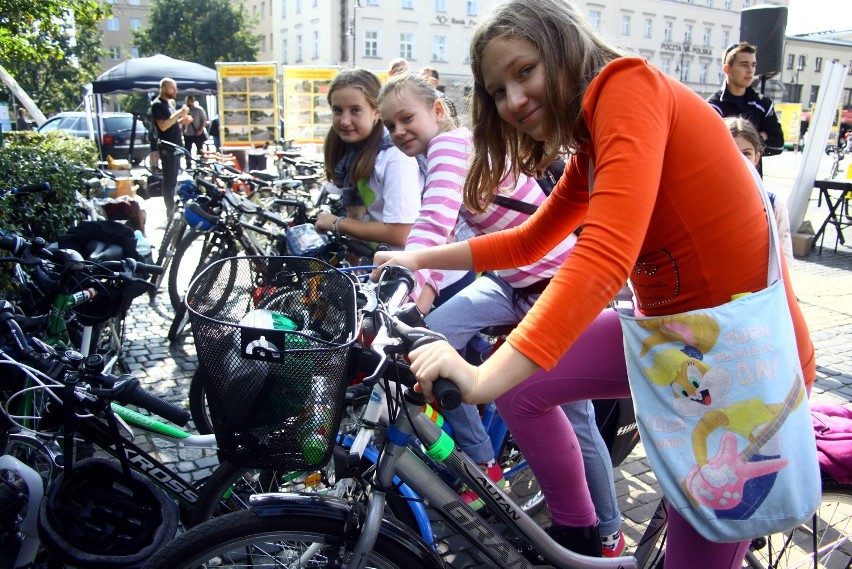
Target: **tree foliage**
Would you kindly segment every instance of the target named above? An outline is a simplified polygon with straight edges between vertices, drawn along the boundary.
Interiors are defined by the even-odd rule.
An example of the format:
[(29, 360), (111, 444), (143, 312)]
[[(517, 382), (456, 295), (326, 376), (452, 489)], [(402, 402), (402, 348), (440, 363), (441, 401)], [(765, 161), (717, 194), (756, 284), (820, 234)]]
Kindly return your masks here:
[(178, 59), (194, 62), (213, 68), (216, 61), (255, 61), (261, 38), (253, 31), (258, 19), (250, 17), (241, 3), (227, 0), (154, 0), (150, 7), (148, 23), (145, 28), (134, 33), (141, 54), (148, 56), (160, 53)]
[(99, 59), (102, 55), (101, 36), (97, 23), (109, 13), (93, 0), (42, 0), (27, 2), (16, 0), (0, 0), (0, 62), (45, 113), (76, 108), (82, 98), (82, 85), (94, 79), (99, 72)]

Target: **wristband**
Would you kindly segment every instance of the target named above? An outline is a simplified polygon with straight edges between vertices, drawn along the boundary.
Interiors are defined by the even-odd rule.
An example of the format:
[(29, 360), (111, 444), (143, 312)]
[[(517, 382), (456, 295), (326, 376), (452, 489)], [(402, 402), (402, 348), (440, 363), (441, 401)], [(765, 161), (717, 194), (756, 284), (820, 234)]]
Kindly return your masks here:
[(340, 233), (339, 226), (340, 223), (343, 218), (342, 216), (338, 216), (334, 221), (332, 227), (333, 232), (338, 233)]

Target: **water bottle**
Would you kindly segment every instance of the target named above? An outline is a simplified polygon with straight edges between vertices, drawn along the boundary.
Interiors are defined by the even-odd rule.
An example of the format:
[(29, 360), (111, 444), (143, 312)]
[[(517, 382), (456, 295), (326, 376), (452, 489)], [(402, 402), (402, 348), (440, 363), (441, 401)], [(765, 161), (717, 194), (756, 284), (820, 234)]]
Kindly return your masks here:
[(152, 245), (141, 231), (137, 229), (134, 231), (134, 235), (136, 243), (136, 250), (139, 255), (144, 259), (148, 259), (151, 257), (152, 249)]
[(319, 466), (323, 461), (329, 448), (330, 440), (333, 440), (332, 425), (333, 409), (330, 403), (330, 394), (327, 388), (329, 381), (326, 377), (316, 376), (312, 380), (308, 397), (297, 428), (297, 437), (304, 457), (307, 463), (313, 466)]

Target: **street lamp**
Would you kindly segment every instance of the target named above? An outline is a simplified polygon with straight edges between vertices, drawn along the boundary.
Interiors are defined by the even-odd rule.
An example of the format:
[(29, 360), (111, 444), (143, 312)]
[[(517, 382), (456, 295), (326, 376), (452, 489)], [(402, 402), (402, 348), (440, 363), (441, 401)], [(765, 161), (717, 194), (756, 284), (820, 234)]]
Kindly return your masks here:
[(350, 21), (350, 25), (346, 33), (346, 36), (352, 36), (352, 55), (351, 59), (352, 65), (354, 68), (356, 64), (355, 60), (357, 43), (356, 28), (356, 19), (357, 9), (361, 7), (360, 0), (355, 0), (353, 4), (352, 15)]
[(688, 74), (685, 68), (684, 63), (684, 58), (686, 54), (689, 50), (691, 46), (691, 38), (687, 35), (684, 40), (682, 45), (682, 49), (680, 58), (679, 71), (679, 78), (682, 83), (686, 83)]

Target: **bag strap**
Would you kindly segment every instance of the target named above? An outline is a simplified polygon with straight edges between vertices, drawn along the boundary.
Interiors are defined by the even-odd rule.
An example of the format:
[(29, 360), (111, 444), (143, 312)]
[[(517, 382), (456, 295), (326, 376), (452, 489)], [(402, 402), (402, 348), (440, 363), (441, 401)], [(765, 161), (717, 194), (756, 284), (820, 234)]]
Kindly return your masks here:
[(494, 195), (493, 203), (500, 206), (529, 215), (533, 215), (537, 210), (538, 206), (502, 195)]
[(780, 240), (777, 233), (777, 228), (773, 218), (773, 209), (767, 192), (760, 177), (755, 168), (751, 167), (750, 171), (759, 188), (759, 192), (761, 196), (764, 206), (769, 229), (769, 257), (767, 281), (767, 286), (771, 285), (778, 280), (782, 278)]

